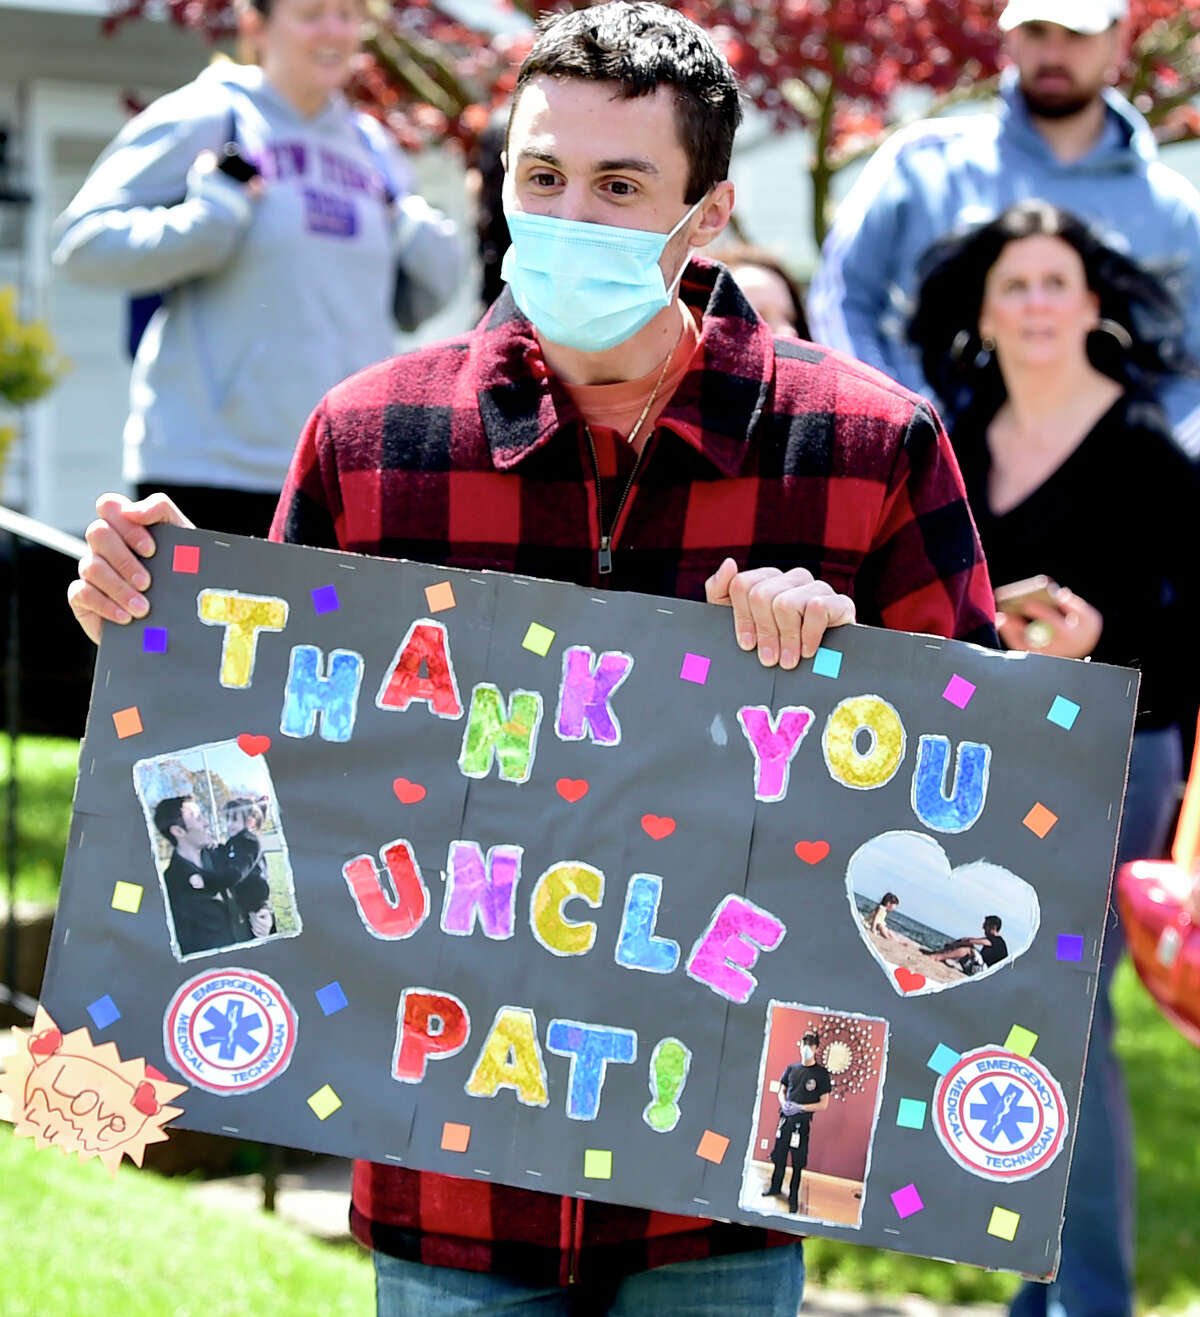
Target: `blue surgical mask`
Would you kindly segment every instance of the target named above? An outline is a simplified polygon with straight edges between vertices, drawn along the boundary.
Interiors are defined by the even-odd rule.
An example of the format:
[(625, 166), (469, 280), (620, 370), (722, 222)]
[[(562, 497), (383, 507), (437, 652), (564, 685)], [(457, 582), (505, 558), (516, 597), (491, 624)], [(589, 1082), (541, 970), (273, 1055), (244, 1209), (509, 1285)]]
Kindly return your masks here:
[(624, 342), (638, 332), (671, 301), (688, 261), (686, 256), (668, 289), (658, 264), (667, 243), (682, 228), (706, 198), (700, 198), (668, 234), (505, 210), (512, 242), (503, 259), (501, 276), (509, 285), (517, 305), (546, 340), (584, 352), (600, 352)]

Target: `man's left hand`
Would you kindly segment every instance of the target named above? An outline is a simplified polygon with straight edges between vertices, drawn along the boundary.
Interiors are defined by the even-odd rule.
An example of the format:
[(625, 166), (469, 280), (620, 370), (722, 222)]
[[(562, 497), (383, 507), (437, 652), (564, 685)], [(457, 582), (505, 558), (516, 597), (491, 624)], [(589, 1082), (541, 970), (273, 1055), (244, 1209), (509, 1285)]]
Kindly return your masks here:
[(784, 572), (777, 568), (759, 568), (740, 572), (734, 559), (728, 557), (705, 583), (707, 602), (731, 607), (738, 646), (747, 651), (756, 649), (762, 665), (794, 669), (802, 658), (812, 658), (827, 628), (855, 622), (855, 604), (848, 596), (835, 592), (827, 582), (818, 580), (803, 567)]
[(251, 933), (256, 938), (263, 938), (270, 935), (273, 918), (270, 909), (265, 907), (249, 913), (249, 922)]

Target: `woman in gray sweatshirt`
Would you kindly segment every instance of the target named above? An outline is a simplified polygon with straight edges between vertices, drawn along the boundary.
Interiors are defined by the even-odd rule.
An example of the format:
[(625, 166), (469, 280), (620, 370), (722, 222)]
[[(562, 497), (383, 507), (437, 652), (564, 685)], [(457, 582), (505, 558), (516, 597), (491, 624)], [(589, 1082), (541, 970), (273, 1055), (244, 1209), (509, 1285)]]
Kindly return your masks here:
[(411, 172), (402, 154), (376, 120), (351, 109), (341, 92), (360, 46), (362, 0), (255, 0), (241, 14), (242, 32), (258, 46), (258, 67), (217, 61), (186, 86), (159, 99), (126, 125), (100, 158), (55, 228), (53, 260), (78, 282), (165, 298), (138, 344), (131, 380), (131, 412), (125, 428), (125, 475), (141, 495), (164, 488), (202, 527), (264, 536), (298, 435), (311, 409), (331, 385), (392, 353), (394, 320), (408, 328), (451, 297), (461, 274), (461, 254), (454, 226), (411, 192)]

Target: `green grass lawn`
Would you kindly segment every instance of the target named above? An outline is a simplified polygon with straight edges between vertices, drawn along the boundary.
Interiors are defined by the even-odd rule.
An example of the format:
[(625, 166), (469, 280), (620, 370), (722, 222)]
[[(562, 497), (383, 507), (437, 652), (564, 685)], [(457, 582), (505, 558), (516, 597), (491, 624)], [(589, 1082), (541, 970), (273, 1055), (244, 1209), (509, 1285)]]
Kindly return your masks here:
[[(52, 903), (56, 901), (70, 818), (79, 747), (77, 741), (51, 738), (23, 738), (18, 741), (17, 761), (19, 862), (16, 892), (17, 900)], [(0, 738), (0, 818), (6, 818), (9, 771), (9, 749), (7, 738)], [(7, 894), (7, 873), (0, 877), (0, 897)]]
[[(170, 1195), (180, 1191), (149, 1176), (120, 1176), (113, 1189), (98, 1164), (81, 1168), (0, 1134), (0, 1238), (24, 1237), (46, 1241), (25, 1274), (68, 1273), (60, 1283), (84, 1285), (88, 1275), (112, 1276), (113, 1294), (131, 1294), (145, 1272), (146, 1292), (162, 1297), (167, 1276), (192, 1266), (183, 1291), (156, 1309), (181, 1314), (349, 1312), (368, 1308), (336, 1307), (334, 1290), (316, 1287), (303, 1299), (278, 1302), (245, 1288), (259, 1283), (288, 1285), (308, 1267), (324, 1266), (321, 1247), (289, 1257), (270, 1232), (280, 1228), (266, 1220), (262, 1233), (239, 1221), (228, 1232), (232, 1244), (206, 1242), (197, 1210)], [(1172, 1311), (1200, 1302), (1200, 1053), (1164, 1022), (1128, 964), (1123, 966), (1114, 985), (1119, 1022), (1118, 1047), (1125, 1063), (1137, 1130), (1139, 1255), (1137, 1289), (1140, 1308)], [(1013, 1277), (815, 1238), (806, 1246), (809, 1274), (818, 1283), (845, 1289), (919, 1293), (939, 1302), (1006, 1301), (1018, 1283)], [(35, 739), (21, 742), (21, 863), (18, 899), (53, 900), (67, 831), (77, 748), (74, 742)], [(240, 1289), (231, 1282), (226, 1303), (245, 1306), (214, 1306), (199, 1287), (193, 1309), (190, 1288), (241, 1272)], [(11, 1313), (107, 1313), (108, 1307), (72, 1304), (60, 1308), (32, 1303)], [(23, 1269), (28, 1259), (9, 1249), (10, 1261), (0, 1261), (0, 1292), (7, 1294), (12, 1265)], [(126, 1232), (123, 1215), (154, 1223), (154, 1230)], [(37, 1193), (9, 1190), (19, 1177), (43, 1186)], [(243, 1265), (212, 1268), (212, 1257), (248, 1259)], [(356, 1267), (339, 1254), (328, 1264)], [(91, 1237), (116, 1241), (101, 1248)]]
[(0, 1309), (6, 1317), (326, 1317), (370, 1317), (374, 1312), (372, 1272), (368, 1255), (355, 1247), (324, 1244), (274, 1217), (259, 1213), (228, 1213), (198, 1202), (181, 1182), (123, 1166), (114, 1181), (97, 1160), (85, 1164), (50, 1149), (37, 1149), (31, 1139), (16, 1139), (0, 1125), (0, 1239), (6, 1241), (0, 1261)]

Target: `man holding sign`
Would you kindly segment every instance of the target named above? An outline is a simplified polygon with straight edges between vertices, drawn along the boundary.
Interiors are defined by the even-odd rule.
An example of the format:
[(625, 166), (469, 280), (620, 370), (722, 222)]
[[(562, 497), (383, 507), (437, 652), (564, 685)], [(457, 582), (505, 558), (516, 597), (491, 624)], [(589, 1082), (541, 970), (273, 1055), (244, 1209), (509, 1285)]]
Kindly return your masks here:
[[(271, 532), (278, 540), (474, 569), (485, 568), (731, 606), (738, 646), (788, 670), (814, 654), (826, 628), (854, 620), (994, 644), (992, 593), (953, 457), (929, 405), (869, 369), (813, 346), (774, 339), (722, 266), (692, 258), (723, 231), (735, 203), (727, 165), (741, 112), (735, 76), (704, 33), (681, 15), (656, 4), (615, 2), (554, 17), (542, 31), (518, 76), (506, 147), (505, 207), (514, 241), (503, 266), (509, 288), (471, 334), (394, 359), (352, 378), (325, 397), (302, 435)], [(787, 1235), (359, 1162), (354, 1173), (353, 1231), (375, 1250), (380, 1312), (566, 1311), (570, 1292), (584, 1290), (598, 1312), (744, 1311), (794, 1317), (804, 1285), (801, 1247)], [(146, 615), (148, 524), (186, 521), (165, 496), (133, 502), (105, 495), (70, 602), (87, 634)]]

